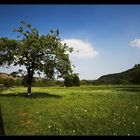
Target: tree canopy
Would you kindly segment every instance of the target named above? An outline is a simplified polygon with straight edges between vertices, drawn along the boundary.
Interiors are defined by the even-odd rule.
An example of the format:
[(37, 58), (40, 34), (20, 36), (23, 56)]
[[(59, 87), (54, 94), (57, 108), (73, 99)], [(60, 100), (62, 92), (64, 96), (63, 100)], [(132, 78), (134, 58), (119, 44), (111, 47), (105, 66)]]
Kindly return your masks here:
[(3, 37), (1, 38), (0, 39), (0, 66), (7, 65), (11, 65), (13, 63), (14, 59), (14, 55), (15, 51), (14, 50), (16, 49), (17, 45), (18, 44), (16, 40), (10, 39), (6, 38), (8, 37)]

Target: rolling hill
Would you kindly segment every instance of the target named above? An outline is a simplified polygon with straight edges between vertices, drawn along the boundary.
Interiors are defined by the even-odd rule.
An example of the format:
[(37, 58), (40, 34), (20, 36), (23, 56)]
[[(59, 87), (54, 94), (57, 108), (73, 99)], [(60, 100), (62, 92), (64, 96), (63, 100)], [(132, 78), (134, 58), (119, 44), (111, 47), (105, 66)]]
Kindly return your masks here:
[(140, 64), (137, 64), (132, 68), (123, 72), (119, 73), (110, 74), (102, 76), (98, 79), (94, 81), (94, 84), (140, 84)]
[(14, 78), (12, 75), (5, 73), (1, 73), (0, 71), (0, 78), (5, 79), (9, 79), (16, 80), (18, 78)]

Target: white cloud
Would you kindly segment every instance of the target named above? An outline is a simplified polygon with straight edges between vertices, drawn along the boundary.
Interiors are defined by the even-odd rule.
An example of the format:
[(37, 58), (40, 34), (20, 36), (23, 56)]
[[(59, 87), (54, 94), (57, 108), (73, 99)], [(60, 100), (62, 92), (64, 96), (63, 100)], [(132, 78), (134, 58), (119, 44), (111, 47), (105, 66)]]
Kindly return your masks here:
[(140, 39), (136, 39), (132, 41), (131, 40), (130, 44), (133, 48), (134, 47), (140, 48)]
[(74, 50), (72, 54), (73, 56), (78, 58), (79, 59), (91, 59), (97, 55), (98, 55), (98, 53), (92, 46), (89, 42), (78, 39), (64, 39), (62, 42), (62, 44), (66, 43), (68, 46), (73, 48)]

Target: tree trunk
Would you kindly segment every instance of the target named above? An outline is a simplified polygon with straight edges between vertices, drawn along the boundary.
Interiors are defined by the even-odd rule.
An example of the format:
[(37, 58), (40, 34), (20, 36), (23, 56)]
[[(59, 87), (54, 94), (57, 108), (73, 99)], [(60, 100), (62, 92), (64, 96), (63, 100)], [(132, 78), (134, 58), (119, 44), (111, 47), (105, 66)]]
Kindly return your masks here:
[(27, 91), (27, 95), (31, 95), (31, 91), (32, 83), (33, 75), (33, 71), (31, 69), (27, 69), (28, 75), (27, 83), (28, 87)]
[(31, 95), (31, 85), (28, 85), (27, 94), (27, 95)]

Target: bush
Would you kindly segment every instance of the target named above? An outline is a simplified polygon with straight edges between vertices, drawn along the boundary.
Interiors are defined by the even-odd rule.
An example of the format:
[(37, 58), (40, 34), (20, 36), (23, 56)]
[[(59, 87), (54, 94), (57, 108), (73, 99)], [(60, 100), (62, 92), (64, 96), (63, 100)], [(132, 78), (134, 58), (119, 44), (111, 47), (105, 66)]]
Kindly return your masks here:
[(63, 82), (61, 81), (53, 80), (49, 80), (42, 78), (37, 79), (39, 78), (35, 78), (35, 79), (32, 84), (33, 87), (43, 87), (56, 86), (62, 86)]
[(0, 78), (0, 84), (5, 85), (3, 86), (8, 88), (11, 87), (15, 85), (15, 80), (14, 80), (10, 78), (5, 78), (7, 79), (3, 78)]

